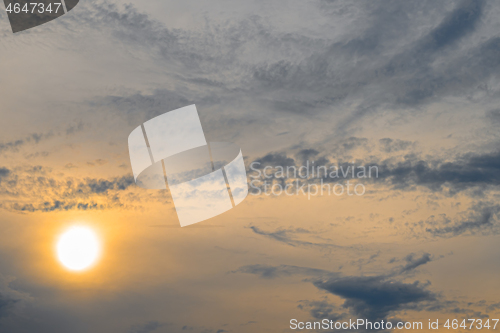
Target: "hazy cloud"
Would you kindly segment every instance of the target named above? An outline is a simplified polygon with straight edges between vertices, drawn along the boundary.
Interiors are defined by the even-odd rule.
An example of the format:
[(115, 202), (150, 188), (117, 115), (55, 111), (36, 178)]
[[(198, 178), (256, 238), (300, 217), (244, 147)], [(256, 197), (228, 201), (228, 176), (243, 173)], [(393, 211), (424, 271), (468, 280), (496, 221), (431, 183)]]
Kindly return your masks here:
[(140, 325), (133, 325), (129, 331), (129, 333), (148, 333), (153, 332), (164, 325), (160, 323), (157, 321), (150, 321), (150, 322)]

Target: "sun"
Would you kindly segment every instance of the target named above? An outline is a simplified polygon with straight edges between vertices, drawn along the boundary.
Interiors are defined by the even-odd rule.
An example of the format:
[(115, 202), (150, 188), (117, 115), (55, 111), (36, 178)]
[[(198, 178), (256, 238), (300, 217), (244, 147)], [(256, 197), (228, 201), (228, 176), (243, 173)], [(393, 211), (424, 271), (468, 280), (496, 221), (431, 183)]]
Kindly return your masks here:
[(68, 269), (74, 271), (81, 271), (90, 267), (96, 262), (100, 254), (101, 248), (99, 240), (94, 231), (87, 227), (79, 226), (73, 226), (63, 233), (60, 237), (57, 244), (57, 253), (59, 261)]

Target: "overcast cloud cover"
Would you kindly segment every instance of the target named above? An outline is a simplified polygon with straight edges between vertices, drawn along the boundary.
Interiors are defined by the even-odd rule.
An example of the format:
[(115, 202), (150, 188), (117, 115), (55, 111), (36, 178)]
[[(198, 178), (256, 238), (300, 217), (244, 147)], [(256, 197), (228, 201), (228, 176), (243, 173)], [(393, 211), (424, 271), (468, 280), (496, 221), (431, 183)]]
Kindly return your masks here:
[[(65, 16), (24, 32), (12, 34), (5, 11), (0, 11), (0, 85), (2, 93), (0, 136), (0, 330), (7, 332), (73, 333), (252, 332), (289, 332), (289, 320), (368, 318), (374, 320), (419, 320), (457, 318), (499, 318), (498, 283), (500, 168), (500, 4), (495, 1), (380, 1), (300, 0), (236, 1), (83, 0)], [(135, 186), (128, 156), (127, 137), (135, 127), (158, 114), (196, 103), (208, 141), (232, 141), (242, 148), (249, 175), (267, 166), (300, 166), (309, 161), (328, 166), (353, 164), (378, 167), (378, 177), (363, 180), (367, 192), (362, 196), (249, 196), (241, 205), (225, 214), (190, 228), (180, 229), (169, 191), (148, 191)], [(93, 270), (77, 276), (60, 268), (52, 249), (60, 232), (74, 223), (86, 223), (98, 230), (105, 244), (104, 257)], [(317, 183), (319, 179), (307, 179), (302, 184)], [(281, 183), (275, 176), (266, 181)]]

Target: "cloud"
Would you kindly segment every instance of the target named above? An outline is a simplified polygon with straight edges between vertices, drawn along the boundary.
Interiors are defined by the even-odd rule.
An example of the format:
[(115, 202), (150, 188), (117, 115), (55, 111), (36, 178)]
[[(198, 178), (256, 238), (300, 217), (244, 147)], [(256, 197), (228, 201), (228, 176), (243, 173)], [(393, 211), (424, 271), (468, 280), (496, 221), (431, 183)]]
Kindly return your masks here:
[(430, 35), (428, 40), (423, 43), (423, 48), (438, 49), (455, 43), (475, 30), (480, 21), (484, 7), (485, 1), (464, 0), (458, 5), (456, 9), (447, 15), (438, 27), (434, 29)]
[(110, 180), (102, 179), (97, 179), (87, 178), (83, 181), (79, 183), (76, 188), (76, 191), (80, 193), (86, 193), (90, 192), (92, 193), (99, 194), (104, 193), (111, 190), (124, 190), (136, 183), (135, 182), (132, 176), (123, 176), (121, 177), (117, 177)]
[(265, 236), (272, 239), (286, 244), (292, 246), (311, 246), (323, 248), (340, 248), (342, 247), (331, 243), (321, 243), (302, 240), (296, 239), (294, 236), (298, 235), (311, 234), (311, 231), (302, 228), (290, 229), (279, 229), (275, 231), (270, 232), (262, 230), (258, 227), (254, 226), (250, 226), (250, 229), (255, 233), (259, 235)]
[[(136, 202), (128, 208), (133, 208), (141, 204), (141, 198), (137, 195), (145, 192), (136, 186), (132, 175), (108, 178), (88, 178), (58, 177), (52, 173), (51, 169), (36, 166), (34, 167), (21, 167), (10, 170), (4, 168), (0, 169), (0, 207), (7, 210), (27, 213), (40, 211), (44, 212), (78, 210), (99, 210), (120, 207), (126, 207), (132, 202)], [(146, 200), (158, 200), (165, 201), (165, 191), (160, 191), (142, 199)], [(129, 191), (125, 196), (124, 191)], [(134, 190), (137, 194), (131, 194)]]
[(1, 205), (5, 208), (9, 210), (21, 212), (47, 212), (58, 211), (81, 210), (102, 210), (111, 208), (117, 205), (101, 204), (92, 201), (90, 202), (61, 201), (57, 200), (48, 201), (41, 203), (30, 203), (26, 204), (18, 203), (14, 203), (5, 205)]
[(338, 275), (334, 273), (324, 270), (304, 267), (285, 265), (276, 266), (262, 265), (258, 264), (256, 265), (241, 266), (238, 270), (231, 272), (234, 273), (243, 273), (259, 275), (262, 278), (268, 279), (272, 279), (280, 277), (285, 277), (297, 275), (302, 275), (318, 277), (319, 276), (327, 276)]
[(500, 211), (500, 205), (491, 205), (480, 203), (470, 208), (466, 217), (458, 218), (451, 225), (449, 219), (445, 219), (444, 226), (434, 227), (427, 227), (425, 231), (435, 236), (444, 237), (458, 236), (463, 234), (490, 233), (498, 233), (498, 219)]
[(420, 266), (432, 261), (431, 255), (429, 253), (425, 253), (419, 258), (415, 258), (415, 256), (413, 253), (408, 255), (405, 259), (407, 263), (402, 269), (401, 272), (408, 272), (413, 270)]
[[(378, 141), (353, 137), (352, 124), (367, 121), (364, 114), (378, 112), (402, 114), (425, 112), (426, 103), (453, 101), (454, 106), (466, 99), (473, 102), (472, 94), (484, 91), (484, 98), (466, 112), (496, 100), (496, 79), (499, 73), (498, 3), (481, 1), (441, 2), (425, 1), (337, 1), (295, 2), (284, 7), (278, 2), (225, 2), (223, 11), (213, 2), (206, 11), (203, 3), (196, 4), (197, 13), (204, 13), (203, 21), (191, 15), (184, 17), (172, 6), (165, 12), (154, 2), (143, 8), (154, 8), (155, 12), (150, 16), (131, 5), (116, 5), (108, 1), (81, 2), (78, 11), (41, 29), (27, 32), (9, 46), (3, 38), (5, 59), (13, 59), (16, 54), (44, 54), (65, 66), (68, 76), (60, 82), (72, 82), (70, 94), (64, 94), (64, 113), (75, 112), (74, 103), (91, 100), (97, 108), (119, 112), (135, 126), (156, 115), (194, 102), (210, 110), (206, 114), (207, 121), (223, 128), (233, 125), (235, 136), (249, 131), (255, 140), (247, 143), (269, 151), (274, 142), (266, 137), (269, 132), (290, 133), (279, 137), (293, 148), (286, 152), (260, 153), (262, 165), (294, 165), (304, 160), (337, 157), (357, 149), (368, 149)], [(138, 204), (147, 196), (134, 187), (130, 175), (86, 178), (66, 177), (38, 171), (20, 171), (9, 165), (0, 176), (1, 206), (5, 209), (24, 211), (57, 211), (83, 209), (103, 209)], [(397, 281), (398, 276), (368, 277), (340, 276), (320, 270), (290, 266), (252, 265), (240, 269), (267, 279), (298, 275), (316, 279), (327, 276), (317, 288), (345, 299), (346, 308), (355, 312), (381, 316), (433, 298), (425, 286)], [(380, 183), (398, 189), (410, 189), (420, 185), (438, 192), (449, 185), (456, 191), (469, 188), (498, 186), (498, 173), (493, 161), (473, 159), (477, 154), (448, 160), (436, 157), (407, 156), (404, 160), (374, 161), (384, 168)], [(285, 226), (272, 228), (254, 227), (246, 231), (253, 236), (292, 246), (327, 246), (313, 233)], [(463, 220), (432, 226), (429, 233), (451, 235), (491, 228), (496, 217), (494, 208), (487, 216), (480, 211)], [(105, 113), (87, 112), (84, 118), (103, 123), (92, 134), (110, 131), (113, 138), (121, 137), (126, 150), (126, 127)], [(332, 133), (348, 137), (338, 144), (340, 150), (326, 157), (318, 146), (307, 146), (306, 134), (321, 140)], [(382, 154), (405, 152), (413, 147), (410, 141), (384, 138), (379, 142)], [(430, 256), (408, 256), (401, 269), (406, 273), (422, 268)], [(63, 112), (41, 105), (33, 109), (39, 119), (56, 119)], [(12, 152), (25, 146), (28, 138), (7, 138), (0, 150)], [(317, 317), (334, 312), (328, 305), (317, 303), (310, 313)], [(93, 137), (83, 143), (86, 153), (105, 141)], [(121, 322), (101, 313), (111, 331)], [(356, 287), (374, 293), (372, 298), (356, 296)], [(32, 81), (41, 76), (37, 71), (48, 66), (33, 66)], [(85, 59), (75, 67), (60, 59)], [(60, 133), (70, 134), (82, 128), (77, 124)], [(386, 119), (379, 119), (365, 128), (386, 124)], [(45, 139), (37, 135), (29, 138), (30, 145)], [(240, 8), (249, 6), (251, 15), (241, 14)], [(147, 323), (136, 327), (136, 331), (151, 329)], [(105, 76), (107, 80), (92, 80), (96, 73)], [(166, 20), (167, 24), (151, 19), (153, 15)], [(394, 296), (396, 288), (401, 288), (401, 299)], [(381, 224), (373, 220), (372, 227), (380, 230)], [(49, 90), (61, 91), (62, 85), (56, 85)], [(28, 86), (25, 96), (35, 96)], [(366, 207), (384, 208), (373, 203)], [(216, 15), (231, 15), (220, 20)], [(384, 134), (388, 128), (376, 128)], [(108, 96), (88, 96), (96, 93)], [(43, 101), (52, 100), (48, 94)]]
[[(267, 166), (273, 166), (271, 167), (280, 166), (284, 167), (291, 166), (295, 166), (295, 161), (293, 158), (289, 157), (283, 151), (278, 153), (270, 153), (261, 158), (258, 158), (253, 161), (255, 169), (263, 169)], [(315, 151), (311, 149), (310, 152)]]
[(0, 182), (2, 178), (6, 177), (10, 174), (10, 170), (4, 167), (0, 167)]
[(12, 277), (7, 277), (0, 275), (0, 318), (4, 317), (8, 317), (12, 315), (16, 315), (23, 307), (33, 301), (32, 297), (27, 293), (17, 290), (11, 287), (11, 283), (15, 281), (16, 279)]
[(448, 185), (456, 191), (460, 191), (475, 186), (479, 186), (500, 185), (500, 152), (477, 154), (471, 153), (459, 156), (453, 161), (445, 161), (437, 159), (431, 161), (419, 159), (415, 156), (408, 156), (405, 161), (394, 164), (383, 164), (379, 165), (379, 178), (383, 180), (388, 180), (391, 184), (395, 185), (399, 188), (404, 188), (413, 185), (421, 185), (433, 190), (441, 190), (444, 185)]
[(394, 140), (390, 138), (384, 138), (379, 140), (380, 144), (380, 149), (385, 152), (388, 153), (397, 152), (406, 150), (414, 145), (414, 143), (410, 141), (400, 140), (398, 139)]
[[(87, 162), (87, 165), (91, 167), (93, 167), (97, 164), (99, 166), (100, 166), (104, 165), (108, 163), (108, 161), (103, 159), (97, 159), (91, 162)], [(123, 167), (127, 168), (128, 166), (124, 164), (123, 163)], [(121, 165), (120, 167), (122, 167)]]
[[(195, 101), (187, 98), (180, 93), (174, 91), (164, 90), (155, 90), (153, 93), (148, 95), (140, 93), (136, 93), (128, 96), (107, 96), (97, 99), (91, 103), (92, 106), (99, 107), (110, 107), (120, 113), (125, 114), (131, 124), (141, 123), (154, 117), (164, 113), (167, 110), (174, 110), (187, 105), (195, 104)], [(196, 104), (200, 104), (200, 100), (196, 100)]]
[[(320, 2), (308, 8), (308, 12), (321, 20), (348, 16), (351, 20), (341, 20), (346, 24), (346, 28), (328, 26), (321, 29), (314, 24), (308, 24), (308, 29), (283, 31), (278, 19), (270, 23), (261, 15), (218, 22), (206, 18), (206, 27), (202, 33), (178, 29), (169, 29), (131, 6), (121, 7), (105, 1), (80, 8), (86, 23), (133, 49), (148, 50), (154, 63), (162, 66), (182, 90), (173, 88), (155, 90), (151, 92), (137, 91), (122, 95), (112, 95), (96, 99), (94, 105), (114, 109), (139, 122), (156, 115), (194, 102), (205, 108), (212, 106), (220, 107), (236, 101), (250, 100), (267, 112), (264, 120), (260, 114), (238, 113), (232, 112), (224, 115), (231, 120), (251, 119), (262, 124), (274, 124), (273, 119), (287, 117), (283, 111), (297, 115), (325, 112), (343, 112), (338, 124), (330, 124), (340, 130), (347, 124), (361, 120), (364, 113), (391, 109), (395, 112), (404, 112), (450, 96), (463, 95), (477, 90), (478, 84), (484, 83), (498, 72), (500, 64), (496, 59), (498, 40), (486, 33), (493, 28), (485, 19), (485, 1), (463, 1), (455, 3), (451, 11), (449, 6), (426, 1), (384, 4), (363, 2), (353, 6)], [(291, 127), (276, 133), (283, 133), (295, 128), (302, 118), (293, 118)], [(354, 105), (349, 111), (339, 107), (346, 105)], [(474, 38), (481, 33), (488, 36), (480, 39)], [(342, 16), (335, 6), (342, 7)], [(407, 12), (417, 13), (410, 17)]]
[(13, 141), (0, 143), (0, 152), (6, 151), (8, 150), (17, 151), (18, 148), (26, 143), (26, 141), (22, 139), (21, 139)]
[(74, 134), (76, 133), (84, 130), (84, 123), (81, 121), (79, 121), (74, 124), (72, 124), (66, 128), (65, 132), (67, 136), (68, 135)]
[(9, 315), (8, 314), (12, 311), (11, 310), (15, 305), (17, 302), (17, 300), (2, 296), (1, 294), (0, 296), (0, 317), (4, 317)]
[[(279, 195), (279, 185), (291, 193), (301, 193), (301, 187), (306, 196), (309, 188), (313, 196), (319, 194), (320, 180), (325, 184), (325, 196), (328, 192), (327, 185), (333, 183), (344, 183), (352, 178), (351, 172), (347, 172), (345, 179), (342, 172), (353, 166), (362, 166), (367, 170), (373, 167), (372, 177), (355, 180), (367, 185), (382, 186), (390, 190), (411, 191), (426, 189), (431, 190), (427, 194), (441, 193), (447, 197), (453, 197), (460, 193), (473, 199), (481, 198), (484, 202), (473, 206), (466, 212), (456, 217), (445, 216), (431, 217), (424, 221), (409, 224), (412, 232), (420, 231), (419, 236), (450, 237), (466, 234), (495, 234), (500, 231), (498, 227), (499, 209), (490, 197), (500, 191), (500, 151), (461, 154), (445, 158), (435, 156), (424, 159), (414, 152), (396, 157), (391, 157), (381, 161), (374, 155), (370, 156), (371, 161), (358, 160), (350, 163), (334, 162), (335, 153), (321, 154), (318, 149), (308, 148), (297, 150), (290, 149), (278, 152), (274, 152), (247, 162), (248, 172), (250, 179), (250, 191), (254, 194), (263, 193), (268, 196), (272, 194)], [(318, 242), (310, 236), (284, 228), (270, 231), (255, 226), (250, 229), (255, 233), (292, 246), (335, 246), (324, 242)], [(414, 143), (383, 138), (380, 147), (385, 152), (395, 152), (414, 146)], [(312, 177), (310, 159), (319, 161), (315, 166), (325, 166), (329, 172), (326, 178), (323, 172)], [(305, 179), (300, 175), (306, 172), (294, 174), (293, 169), (299, 170), (305, 164), (304, 159), (310, 162), (309, 178)], [(338, 177), (330, 177), (331, 168), (339, 168)], [(284, 165), (292, 166), (291, 172), (284, 166), (282, 174), (278, 167)], [(274, 167), (267, 170), (264, 176), (264, 167)], [(373, 193), (382, 187), (374, 187)], [(251, 164), (257, 160), (261, 164)], [(273, 193), (273, 185), (277, 190)]]
[(327, 318), (327, 319), (335, 321), (342, 318), (343, 316), (342, 314), (338, 314), (333, 311), (338, 310), (336, 306), (324, 300), (320, 301), (301, 301), (298, 308), (303, 309), (308, 309), (312, 317), (316, 319), (322, 319)]
[(23, 138), (5, 142), (0, 142), (0, 153), (9, 152), (18, 152), (20, 148), (21, 148), (29, 144), (37, 144), (41, 142), (52, 138), (58, 136), (67, 136), (72, 135), (83, 130), (85, 125), (81, 122), (77, 122), (79, 123), (69, 125), (67, 128), (61, 131), (57, 131), (52, 130), (42, 133), (33, 133)]
[(151, 321), (147, 323), (140, 325), (133, 325), (129, 331), (129, 333), (148, 333), (156, 331), (156, 330), (161, 327), (165, 325), (163, 324), (162, 324), (157, 321)]
[(492, 122), (496, 124), (500, 123), (500, 109), (495, 109), (487, 112), (486, 117)]
[[(462, 1), (450, 12), (443, 16), (440, 23), (421, 37), (401, 47), (400, 43), (395, 43), (400, 49), (385, 50), (387, 55), (394, 54), (391, 58), (385, 58), (378, 50), (387, 42), (381, 34), (389, 33), (396, 38), (405, 38), (401, 35), (408, 32), (400, 25), (384, 26), (380, 21), (384, 18), (381, 13), (374, 20), (370, 20), (371, 26), (364, 25), (363, 34), (332, 43), (327, 49), (317, 50), (315, 54), (297, 63), (291, 61), (281, 60), (261, 67), (255, 71), (254, 77), (267, 89), (291, 92), (289, 94), (279, 93), (281, 100), (273, 102), (275, 107), (292, 112), (306, 112), (328, 105), (339, 104), (350, 97), (357, 98), (362, 92), (366, 94), (357, 110), (347, 122), (359, 119), (362, 114), (384, 105), (394, 108), (398, 106), (414, 107), (461, 90), (471, 89), (476, 82), (490, 76), (485, 70), (472, 77), (462, 71), (457, 70), (468, 58), (456, 59), (441, 67), (439, 71), (432, 70), (436, 60), (448, 56), (447, 50), (457, 47), (458, 42), (472, 35), (480, 25), (484, 5), (484, 1)], [(485, 43), (477, 49), (478, 61), (474, 63), (479, 69), (492, 64), (485, 57), (480, 55), (479, 48), (492, 49), (491, 41)], [(348, 55), (360, 59), (374, 57), (363, 66), (354, 68), (360, 62), (348, 62)], [(311, 98), (303, 98), (312, 87), (320, 87)], [(391, 8), (392, 12), (405, 11), (404, 5), (397, 5)], [(422, 1), (418, 7), (422, 9), (428, 4)], [(376, 12), (379, 8), (376, 4), (371, 13)], [(398, 34), (394, 29), (404, 29)], [(339, 58), (344, 61), (333, 61)], [(347, 67), (343, 71), (340, 66)]]
[[(442, 191), (446, 186), (452, 190), (451, 194), (471, 188), (483, 188), (500, 185), (500, 151), (493, 152), (461, 154), (449, 159), (434, 157), (423, 159), (416, 154), (407, 154), (398, 159), (391, 158), (381, 161), (377, 160), (377, 156), (369, 156), (373, 161), (365, 161), (359, 160), (354, 163), (355, 167), (364, 166), (367, 171), (370, 166), (378, 168), (378, 173), (365, 181), (384, 182), (398, 189), (412, 189), (416, 185), (423, 186), (434, 191)], [(298, 170), (309, 162), (310, 176), (313, 162), (316, 167), (325, 166), (330, 174), (332, 167), (338, 167), (341, 176), (340, 166), (345, 170), (354, 164), (340, 161), (332, 163), (333, 155), (338, 157), (336, 150), (326, 153), (332, 156), (321, 154), (316, 149), (304, 148), (294, 153), (289, 150), (278, 152), (274, 152), (248, 162), (248, 173), (251, 178), (265, 180), (285, 180), (274, 176), (278, 167), (282, 167), (286, 176), (294, 176), (292, 172), (286, 173), (289, 166)], [(414, 142), (387, 138), (382, 138), (380, 142), (380, 150), (389, 153), (407, 150), (410, 147), (414, 146)], [(347, 172), (345, 177), (340, 178), (352, 179), (351, 173)], [(330, 179), (326, 177), (323, 181), (338, 181), (338, 178)], [(264, 172), (265, 167), (273, 167), (266, 169), (266, 176)]]
[[(431, 260), (429, 254), (425, 253), (421, 258), (415, 259), (413, 254), (408, 255), (405, 259), (407, 263), (402, 269), (394, 270), (386, 274), (371, 276), (343, 276), (339, 273), (312, 268), (283, 265), (278, 266), (258, 265), (244, 266), (233, 272), (254, 274), (266, 279), (273, 279), (300, 275), (309, 277), (304, 280), (313, 283), (316, 287), (329, 293), (344, 298), (343, 308), (348, 309), (354, 316), (374, 320), (386, 319), (389, 315), (405, 309), (421, 310), (430, 306), (436, 306), (438, 299), (437, 295), (427, 289), (428, 284), (422, 284), (417, 281), (410, 283), (404, 283), (397, 279), (400, 275), (416, 269), (418, 267), (427, 263)], [(333, 314), (339, 317), (343, 316), (333, 313), (333, 307), (329, 304), (321, 301), (314, 303), (307, 303), (314, 306), (311, 311), (314, 318), (319, 318)]]
[(427, 290), (417, 282), (411, 284), (394, 281), (388, 281), (381, 277), (376, 276), (374, 277), (348, 277), (314, 282), (315, 286), (345, 299), (343, 307), (348, 309), (358, 316), (372, 320), (376, 320), (385, 319), (390, 313), (402, 310), (407, 306), (425, 301), (435, 301), (436, 297), (433, 293)]

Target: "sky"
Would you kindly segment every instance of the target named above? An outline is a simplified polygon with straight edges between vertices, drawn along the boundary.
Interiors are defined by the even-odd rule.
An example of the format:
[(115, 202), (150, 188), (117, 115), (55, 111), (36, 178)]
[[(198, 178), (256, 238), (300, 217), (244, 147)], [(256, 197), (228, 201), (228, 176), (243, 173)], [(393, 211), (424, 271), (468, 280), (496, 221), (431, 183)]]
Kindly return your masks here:
[[(423, 321), (425, 333), (428, 320), (500, 318), (499, 288), (500, 145), (500, 3), (493, 1), (462, 1), (220, 0), (206, 1), (140, 0), (84, 0), (61, 18), (13, 35), (6, 13), (0, 13), (0, 332), (77, 333), (217, 333), (290, 332), (290, 320), (306, 321), (364, 319), (375, 321)], [(256, 180), (246, 200), (227, 213), (181, 229), (169, 190), (147, 190), (135, 185), (126, 142), (131, 131), (152, 117), (195, 103), (208, 142), (233, 142), (242, 149), (249, 181)], [(273, 172), (286, 166), (299, 168), (313, 161), (319, 166), (376, 166), (378, 176), (364, 179), (323, 179), (327, 184), (348, 181), (365, 186), (363, 195), (315, 195), (307, 191), (289, 195), (267, 195), (263, 184), (287, 184)], [(93, 228), (102, 242), (102, 256), (93, 268), (79, 273), (68, 271), (59, 262), (54, 249), (59, 235), (74, 224)], [(297, 187), (318, 184), (319, 179), (296, 179)]]

